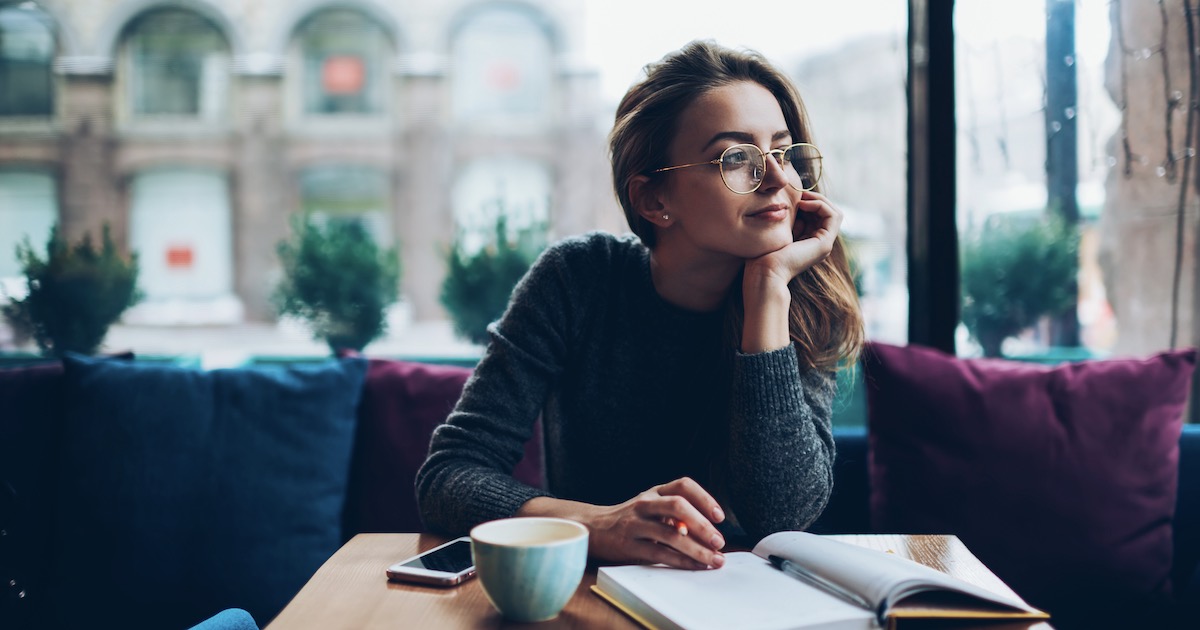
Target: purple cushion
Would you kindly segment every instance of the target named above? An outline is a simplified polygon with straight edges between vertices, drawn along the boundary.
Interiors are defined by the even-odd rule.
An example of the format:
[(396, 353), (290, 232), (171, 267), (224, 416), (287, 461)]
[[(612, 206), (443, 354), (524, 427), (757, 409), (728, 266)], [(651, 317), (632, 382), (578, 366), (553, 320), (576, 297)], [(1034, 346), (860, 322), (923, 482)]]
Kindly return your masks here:
[[(345, 514), (345, 533), (347, 537), (362, 532), (419, 532), (424, 530), (418, 511), (415, 495), (415, 474), (426, 458), (433, 430), (445, 420), (454, 407), (472, 370), (466, 368), (391, 360), (371, 359), (359, 409), (359, 422)], [(526, 444), (525, 456), (512, 473), (519, 480), (537, 487), (543, 485), (540, 440), (536, 438)]]
[(1050, 367), (993, 359), (958, 359), (933, 349), (871, 344), (864, 356), (870, 415), (871, 524), (877, 531), (956, 534), (992, 570), (1029, 601), (1051, 610), (1100, 601), (1151, 601), (1170, 592), (1173, 517), (1178, 479), (1179, 438), (1196, 355), (1194, 350), (1165, 352), (1148, 358), (1095, 361)]
[[(0, 621), (9, 620), (18, 628), (41, 616), (39, 609), (46, 607), (44, 596), (50, 568), (46, 561), (52, 550), (51, 534), (54, 512), (54, 500), (56, 440), (62, 419), (62, 363), (55, 363), (0, 370), (0, 529), (5, 532), (0, 538), (0, 584), (5, 593), (0, 599)], [(24, 596), (13, 597), (20, 591)]]

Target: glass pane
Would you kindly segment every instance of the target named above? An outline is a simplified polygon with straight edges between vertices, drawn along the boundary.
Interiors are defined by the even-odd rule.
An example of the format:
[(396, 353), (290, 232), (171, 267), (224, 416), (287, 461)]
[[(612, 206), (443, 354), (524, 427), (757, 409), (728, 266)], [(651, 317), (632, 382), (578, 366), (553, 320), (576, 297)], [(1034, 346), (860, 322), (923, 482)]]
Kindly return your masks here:
[(498, 219), (502, 214), (506, 218), (507, 237), (513, 242), (520, 238), (532, 239), (535, 250), (547, 237), (552, 185), (551, 174), (546, 166), (534, 161), (517, 158), (493, 158), (474, 161), (466, 167), (458, 178), (454, 189), (453, 204), (456, 227), (462, 252), (469, 255), (476, 252), (494, 239)]
[(53, 111), (53, 85), (51, 71), (55, 45), (51, 19), (33, 3), (25, 2), (0, 8), (0, 116), (50, 115)]
[(229, 67), (228, 47), (223, 36), (210, 22), (195, 13), (179, 10), (163, 10), (153, 12), (139, 19), (130, 29), (128, 37), (128, 52), (132, 69), (129, 81), (132, 110), (135, 114), (188, 116), (214, 120), (224, 113), (227, 94)]
[(202, 170), (180, 169), (140, 173), (131, 180), (130, 247), (139, 254), (139, 286), (146, 293), (146, 302), (171, 299), (219, 298), (232, 292), (232, 216), (227, 178), (221, 173)]
[(367, 227), (368, 231), (381, 246), (389, 246), (394, 242), (389, 204), (388, 184), (384, 173), (377, 169), (367, 167), (338, 165), (310, 168), (301, 175), (302, 210), (323, 220), (336, 219), (362, 221)]
[(550, 111), (549, 95), (552, 52), (547, 32), (527, 12), (513, 9), (489, 9), (474, 15), (455, 35), (453, 46), (453, 71), (451, 78), (453, 89), (453, 110), (457, 118), (474, 120), (518, 117), (524, 120), (534, 121)]
[(51, 228), (58, 219), (58, 206), (54, 179), (49, 173), (14, 171), (0, 172), (0, 278), (21, 276), (22, 272), (16, 256), (17, 245), (28, 239), (34, 250), (43, 256)]
[(386, 63), (390, 53), (386, 36), (382, 28), (356, 12), (336, 10), (324, 12), (308, 20), (299, 32), (303, 61), (303, 99), (305, 112), (323, 114), (348, 113), (377, 113), (383, 111)]
[(1119, 115), (1105, 88), (1104, 63), (1109, 43), (1108, 3), (1102, 0), (1058, 1), (1024, 0), (1006, 3), (958, 3), (955, 8), (958, 145), (957, 189), (963, 324), (958, 334), (959, 353), (1054, 361), (1106, 354), (1113, 347), (1116, 328), (1099, 265), (1097, 250), (1109, 163), (1105, 147), (1115, 131)]

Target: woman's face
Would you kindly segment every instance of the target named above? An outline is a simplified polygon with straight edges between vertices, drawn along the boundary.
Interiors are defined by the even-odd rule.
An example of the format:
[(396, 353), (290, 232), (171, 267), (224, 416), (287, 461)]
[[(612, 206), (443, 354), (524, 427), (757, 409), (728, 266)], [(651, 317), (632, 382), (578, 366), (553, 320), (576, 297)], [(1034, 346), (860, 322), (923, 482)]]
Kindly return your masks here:
[[(669, 241), (707, 253), (750, 259), (781, 249), (792, 242), (797, 203), (803, 193), (787, 184), (781, 165), (774, 159), (767, 159), (767, 169), (759, 188), (750, 194), (736, 194), (724, 185), (718, 165), (697, 166), (668, 172), (660, 198), (672, 223), (659, 236), (660, 245)], [(669, 147), (670, 165), (687, 164), (718, 159), (726, 148), (736, 144), (754, 144), (764, 151), (784, 147), (801, 140), (792, 138), (777, 100), (766, 88), (755, 82), (740, 82), (709, 90), (683, 111), (675, 138)]]

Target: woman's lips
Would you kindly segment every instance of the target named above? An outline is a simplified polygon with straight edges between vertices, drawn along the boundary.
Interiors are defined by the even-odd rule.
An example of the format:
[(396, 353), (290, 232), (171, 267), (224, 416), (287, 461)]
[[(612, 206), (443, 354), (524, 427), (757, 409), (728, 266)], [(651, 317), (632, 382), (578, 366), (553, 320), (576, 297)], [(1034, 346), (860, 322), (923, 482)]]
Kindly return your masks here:
[(785, 220), (788, 216), (788, 210), (787, 206), (780, 205), (776, 205), (752, 212), (746, 215), (747, 218), (753, 219), (761, 221), (774, 222)]

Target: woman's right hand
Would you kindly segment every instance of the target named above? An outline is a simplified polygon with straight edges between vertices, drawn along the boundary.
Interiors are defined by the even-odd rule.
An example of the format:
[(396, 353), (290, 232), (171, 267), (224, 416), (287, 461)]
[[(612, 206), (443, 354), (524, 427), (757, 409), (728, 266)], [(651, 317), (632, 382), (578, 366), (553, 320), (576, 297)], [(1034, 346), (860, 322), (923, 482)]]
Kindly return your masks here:
[(724, 514), (716, 500), (695, 481), (686, 477), (651, 488), (620, 504), (612, 506), (600, 506), (545, 497), (532, 498), (518, 510), (517, 516), (555, 516), (579, 521), (589, 528), (589, 555), (600, 560), (618, 563), (661, 563), (681, 569), (720, 568), (724, 563), (724, 556), (719, 552), (726, 542), (713, 524), (724, 521)]

